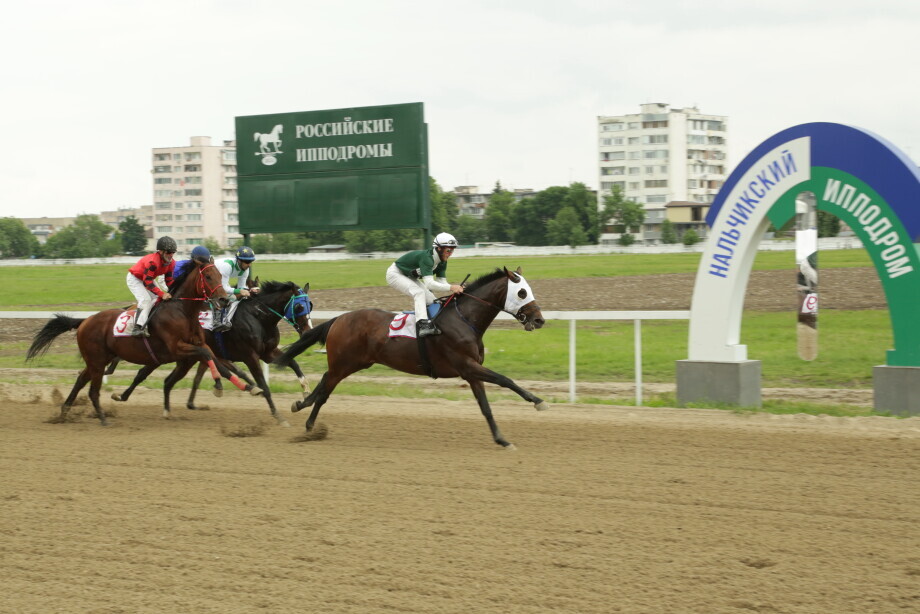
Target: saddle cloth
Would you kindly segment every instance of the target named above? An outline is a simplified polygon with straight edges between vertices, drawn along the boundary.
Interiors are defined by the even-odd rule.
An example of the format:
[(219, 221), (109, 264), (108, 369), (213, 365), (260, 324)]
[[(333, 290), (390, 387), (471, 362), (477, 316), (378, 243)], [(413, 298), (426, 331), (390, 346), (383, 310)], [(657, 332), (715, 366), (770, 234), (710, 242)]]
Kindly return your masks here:
[(114, 324), (112, 332), (114, 337), (130, 337), (133, 326), (136, 309), (131, 309), (123, 312), (118, 316)]
[(416, 338), (416, 318), (414, 313), (401, 313), (396, 315), (389, 325), (388, 337), (401, 337)]

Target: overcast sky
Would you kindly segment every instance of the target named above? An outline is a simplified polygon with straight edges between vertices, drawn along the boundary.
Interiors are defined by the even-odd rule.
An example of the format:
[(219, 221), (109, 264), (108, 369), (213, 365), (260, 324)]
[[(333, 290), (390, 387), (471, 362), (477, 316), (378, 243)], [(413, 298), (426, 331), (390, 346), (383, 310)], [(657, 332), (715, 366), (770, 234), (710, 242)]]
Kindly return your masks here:
[(92, 0), (51, 2), (35, 0), (20, 4), (0, 22), (0, 102), (0, 216), (67, 216), (152, 203), (151, 148), (188, 145), (191, 135), (210, 136), (215, 144), (234, 137), (234, 116), (414, 102), (423, 102), (429, 131), (430, 174), (446, 191), (460, 185), (538, 189), (580, 181), (597, 188), (596, 117), (638, 112), (640, 103), (659, 102), (729, 117), (730, 168), (766, 138), (787, 127), (816, 120), (851, 124), (882, 135), (916, 161), (920, 154), (920, 2), (909, 0), (636, 1), (463, 0), (459, 2), (383, 0), (336, 1), (275, 0), (271, 2), (170, 0), (151, 2)]

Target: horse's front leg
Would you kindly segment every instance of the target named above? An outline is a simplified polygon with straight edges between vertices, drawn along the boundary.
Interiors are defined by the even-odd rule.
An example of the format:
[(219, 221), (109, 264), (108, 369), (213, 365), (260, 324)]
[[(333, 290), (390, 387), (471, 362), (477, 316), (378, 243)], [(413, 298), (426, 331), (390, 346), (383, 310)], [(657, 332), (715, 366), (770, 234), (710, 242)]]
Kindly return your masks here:
[[(289, 366), (297, 378), (301, 386), (305, 398), (310, 392), (310, 386), (303, 372), (295, 360), (291, 360)], [(264, 362), (271, 363), (283, 353), (277, 347), (269, 354), (266, 361)]]
[(487, 399), (484, 386), (482, 382), (474, 379), (467, 380), (480, 408), (480, 409), (488, 424), (494, 441), (505, 449), (514, 450), (515, 446), (504, 438), (499, 429), (493, 417), (489, 403)]
[(517, 385), (513, 380), (503, 375), (486, 368), (476, 363), (470, 363), (459, 369), (460, 377), (468, 381), (475, 380), (495, 384), (513, 391), (525, 400), (532, 402), (537, 410), (541, 411), (549, 409), (548, 404), (543, 400)]
[(200, 361), (210, 369), (212, 377), (215, 383), (215, 387), (214, 394), (218, 397), (222, 395), (222, 391), (221, 376), (227, 379), (239, 389), (247, 392), (251, 387), (242, 382), (237, 376), (232, 374), (222, 365), (215, 358), (214, 354), (207, 345), (197, 345), (180, 341), (177, 345), (175, 354), (181, 357)]

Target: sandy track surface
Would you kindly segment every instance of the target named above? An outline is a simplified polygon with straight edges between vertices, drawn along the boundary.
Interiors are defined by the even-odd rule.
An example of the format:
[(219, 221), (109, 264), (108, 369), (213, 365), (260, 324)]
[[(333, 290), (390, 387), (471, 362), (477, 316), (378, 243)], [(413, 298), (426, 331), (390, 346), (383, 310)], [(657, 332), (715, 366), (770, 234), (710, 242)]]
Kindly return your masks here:
[[(91, 417), (72, 424), (48, 424), (64, 391), (40, 384), (0, 385), (0, 503), (2, 612), (73, 613), (426, 612), (829, 613), (906, 612), (920, 609), (920, 418), (906, 419), (741, 415), (723, 411), (617, 408), (563, 404), (541, 413), (522, 402), (495, 402), (498, 424), (519, 449), (511, 453), (493, 444), (474, 402), (440, 402), (333, 396), (319, 417), (329, 436), (319, 441), (295, 442), (306, 415), (290, 415), (294, 428), (275, 427), (262, 400), (231, 391), (204, 413), (177, 409), (172, 420), (160, 418), (160, 392), (141, 389), (128, 405), (118, 404), (112, 427), (103, 428)], [(266, 431), (259, 437), (229, 437), (224, 433), (263, 425)]]

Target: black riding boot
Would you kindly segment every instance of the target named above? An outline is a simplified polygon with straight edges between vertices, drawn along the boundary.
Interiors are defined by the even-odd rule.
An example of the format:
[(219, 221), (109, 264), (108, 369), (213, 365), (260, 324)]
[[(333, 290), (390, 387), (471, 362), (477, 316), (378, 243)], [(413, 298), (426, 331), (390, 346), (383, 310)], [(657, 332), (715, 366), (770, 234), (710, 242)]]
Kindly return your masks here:
[(434, 323), (429, 320), (418, 320), (417, 325), (417, 336), (420, 338), (441, 334), (441, 332)]

